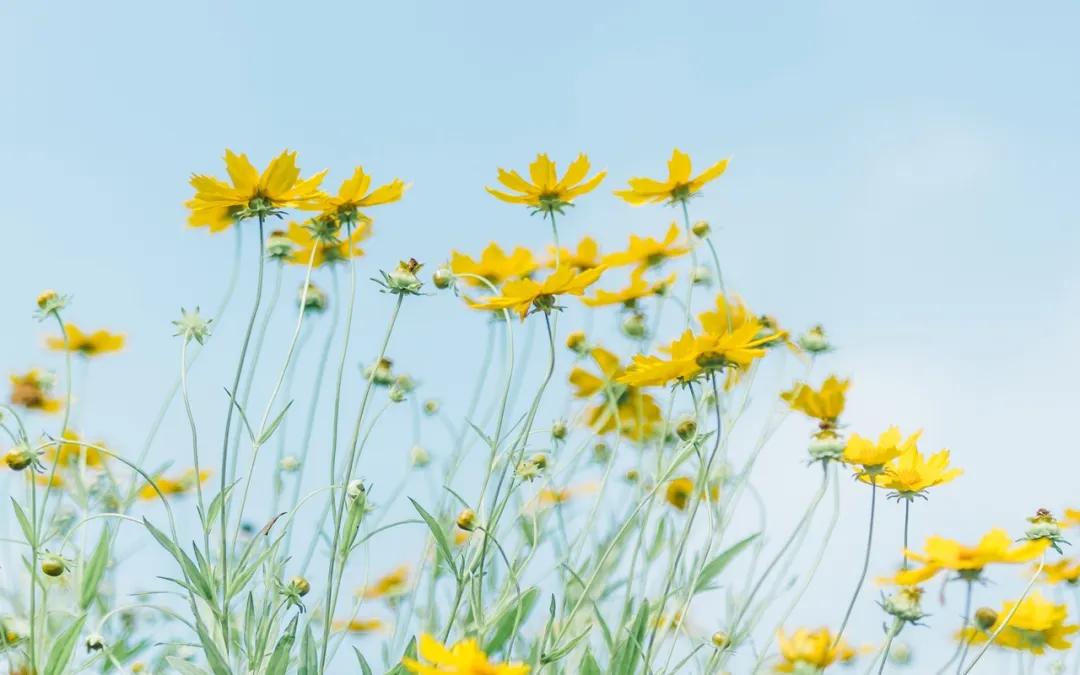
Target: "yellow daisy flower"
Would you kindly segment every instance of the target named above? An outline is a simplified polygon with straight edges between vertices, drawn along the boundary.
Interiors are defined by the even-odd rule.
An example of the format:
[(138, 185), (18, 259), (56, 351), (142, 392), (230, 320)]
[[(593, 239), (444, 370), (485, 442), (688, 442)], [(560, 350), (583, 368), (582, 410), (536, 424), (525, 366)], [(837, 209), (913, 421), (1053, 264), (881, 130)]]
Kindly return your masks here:
[(842, 414), (846, 401), (846, 393), (850, 384), (850, 380), (842, 380), (834, 376), (828, 376), (817, 391), (805, 383), (799, 382), (790, 390), (781, 394), (781, 398), (786, 401), (791, 409), (802, 413), (833, 429), (836, 425), (838, 418)]
[[(598, 434), (608, 433), (616, 429), (617, 424), (621, 424), (620, 433), (637, 443), (656, 434), (661, 429), (662, 413), (655, 399), (637, 387), (620, 383), (616, 381), (625, 371), (617, 356), (602, 347), (595, 347), (588, 352), (599, 369), (599, 376), (580, 367), (573, 368), (569, 376), (570, 383), (575, 387), (574, 396), (583, 399), (601, 395), (602, 402), (586, 410), (586, 423)], [(617, 420), (611, 409), (613, 402), (618, 413)]]
[[(324, 265), (348, 260), (352, 257), (359, 257), (365, 254), (359, 243), (371, 235), (371, 219), (361, 215), (347, 240), (339, 240), (336, 244), (317, 241), (309, 228), (295, 222), (290, 222), (285, 237), (295, 245), (287, 260), (290, 264), (307, 266), (309, 260), (313, 260), (312, 266), (317, 268)], [(312, 248), (316, 248), (314, 258), (312, 258)]]
[(775, 672), (792, 673), (801, 673), (820, 672), (837, 661), (843, 648), (845, 655), (850, 649), (844, 644), (833, 646), (834, 636), (826, 627), (811, 631), (801, 627), (789, 636), (782, 631), (778, 631), (777, 638), (782, 660), (774, 668)]
[(320, 192), (298, 206), (304, 210), (318, 211), (324, 214), (332, 214), (344, 221), (357, 218), (358, 209), (391, 203), (399, 201), (408, 187), (401, 179), (395, 179), (389, 183), (369, 191), (371, 184), (371, 176), (366, 174), (362, 167), (356, 167), (352, 176), (343, 181), (336, 196)]
[(1075, 586), (1080, 579), (1080, 560), (1067, 558), (1063, 558), (1055, 562), (1045, 564), (1042, 573), (1047, 584), (1057, 584), (1066, 583)]
[(367, 634), (375, 632), (380, 632), (386, 628), (386, 623), (382, 620), (378, 618), (354, 618), (350, 619), (337, 619), (332, 624), (332, 630), (336, 632), (346, 631), (355, 634)]
[[(685, 511), (695, 491), (695, 480), (684, 475), (670, 480), (665, 490), (665, 500), (672, 506), (680, 511)], [(710, 483), (708, 490), (709, 500), (715, 503), (719, 498), (719, 483)], [(707, 497), (705, 490), (699, 490), (699, 498), (703, 500)]]
[(598, 280), (605, 268), (599, 267), (576, 274), (569, 268), (559, 268), (541, 282), (537, 282), (530, 279), (523, 279), (507, 282), (502, 288), (499, 295), (484, 298), (469, 302), (475, 308), (494, 310), (507, 309), (517, 312), (523, 321), (533, 308), (546, 313), (558, 308), (555, 303), (557, 296), (564, 295), (582, 296), (586, 288)]
[(428, 634), (421, 634), (418, 651), (421, 659), (432, 665), (426, 665), (420, 661), (407, 657), (402, 660), (402, 664), (414, 675), (528, 675), (530, 668), (526, 664), (491, 662), (478, 645), (477, 641), (472, 639), (459, 642), (448, 648)]
[(1061, 525), (1064, 527), (1080, 527), (1080, 509), (1064, 508), (1064, 516), (1061, 521)]
[(897, 427), (892, 426), (880, 435), (876, 442), (853, 433), (848, 440), (844, 451), (843, 460), (848, 464), (861, 466), (864, 474), (875, 475), (882, 473), (885, 465), (910, 448), (915, 447), (922, 432), (918, 431), (911, 435), (906, 440), (902, 440), (901, 432)]
[[(591, 237), (585, 236), (578, 243), (575, 250), (561, 247), (558, 259), (562, 265), (582, 271), (599, 266), (602, 262), (597, 242)], [(555, 246), (549, 246), (550, 259), (545, 262), (545, 266), (553, 269), (556, 267)]]
[[(478, 260), (456, 250), (451, 253), (450, 270), (456, 275), (470, 274), (482, 277), (493, 285), (498, 286), (508, 281), (529, 277), (539, 266), (530, 250), (521, 246), (515, 247), (508, 255), (496, 242), (491, 242), (481, 253)], [(462, 277), (464, 283), (471, 286), (486, 288), (486, 284), (476, 278)]]
[(34, 368), (23, 374), (11, 374), (10, 379), (12, 386), (10, 401), (13, 405), (20, 406), (30, 410), (35, 410), (46, 413), (55, 413), (60, 411), (63, 406), (61, 399), (51, 397), (54, 381), (51, 375), (37, 368)]
[[(896, 495), (901, 498), (910, 499), (930, 488), (950, 482), (963, 473), (961, 469), (949, 467), (950, 455), (949, 450), (942, 450), (928, 457), (921, 454), (915, 445), (908, 445), (898, 456), (886, 464), (883, 472), (875, 478), (877, 485), (883, 489), (895, 491)], [(859, 479), (868, 484), (871, 480), (870, 475), (864, 472), (859, 474)]]
[(593, 494), (598, 490), (598, 485), (593, 482), (586, 482), (580, 484), (563, 488), (545, 488), (540, 490), (537, 494), (533, 505), (534, 509), (539, 508), (549, 508), (563, 505), (578, 497)]
[[(1053, 603), (1036, 590), (1019, 602), (1005, 601), (994, 624), (985, 631), (971, 625), (956, 637), (975, 644), (984, 644), (991, 635), (1004, 625), (1004, 629), (995, 637), (994, 644), (1010, 649), (1029, 652), (1040, 655), (1048, 649), (1067, 650), (1073, 645), (1066, 637), (1080, 630), (1080, 626), (1066, 623), (1068, 611), (1066, 605)], [(1015, 607), (1017, 611), (1004, 623), (1009, 614)]]
[[(109, 457), (95, 448), (88, 447), (72, 442), (61, 442), (58, 453), (55, 446), (50, 447), (46, 454), (49, 462), (56, 460), (60, 466), (77, 466), (80, 461), (80, 456), (85, 454), (85, 463), (87, 467), (95, 468), (102, 467)], [(62, 439), (68, 441), (81, 441), (80, 435), (71, 429), (67, 429), (62, 434)], [(93, 445), (104, 447), (104, 442), (98, 442)]]
[(404, 594), (410, 588), (410, 570), (408, 565), (400, 565), (378, 579), (372, 584), (358, 590), (357, 595), (365, 599), (370, 599), (390, 598)]
[(56, 351), (68, 351), (79, 354), (85, 357), (90, 357), (121, 350), (125, 343), (125, 335), (111, 333), (105, 330), (98, 330), (91, 333), (85, 333), (77, 325), (69, 323), (65, 327), (67, 335), (67, 341), (61, 336), (51, 336), (46, 339), (46, 344), (49, 349)]
[(569, 167), (561, 179), (558, 176), (556, 165), (544, 154), (538, 154), (536, 159), (529, 167), (530, 181), (523, 178), (516, 171), (498, 170), (498, 181), (513, 193), (509, 193), (486, 187), (487, 192), (505, 202), (530, 206), (537, 212), (562, 212), (563, 207), (572, 204), (574, 199), (595, 189), (606, 175), (606, 171), (601, 171), (590, 178), (586, 179), (590, 166), (588, 158), (583, 152)]
[(654, 282), (650, 282), (644, 279), (644, 269), (638, 268), (632, 274), (630, 283), (626, 288), (613, 292), (597, 290), (593, 297), (585, 297), (581, 300), (586, 306), (593, 307), (606, 306), (620, 304), (630, 308), (634, 307), (638, 299), (663, 294), (675, 281), (675, 275), (671, 274), (667, 278)]
[(938, 536), (928, 538), (921, 553), (916, 551), (904, 551), (907, 557), (922, 564), (922, 567), (899, 571), (894, 577), (882, 579), (881, 582), (899, 585), (912, 585), (919, 584), (933, 577), (943, 570), (949, 570), (957, 573), (962, 578), (973, 580), (978, 578), (985, 567), (992, 564), (1013, 564), (1029, 562), (1039, 557), (1051, 543), (1048, 539), (1028, 540), (1015, 544), (1004, 529), (994, 529), (983, 536), (975, 546), (965, 546), (956, 541)]
[(725, 159), (718, 162), (697, 176), (691, 178), (692, 168), (690, 157), (676, 148), (673, 152), (668, 164), (668, 178), (664, 181), (643, 177), (634, 177), (629, 180), (629, 189), (617, 191), (613, 193), (634, 206), (650, 203), (673, 203), (685, 201), (700, 191), (703, 186), (723, 174), (728, 166), (729, 160)]
[(296, 166), (296, 153), (285, 150), (272, 160), (265, 170), (260, 174), (244, 154), (236, 154), (227, 149), (224, 157), (231, 184), (212, 176), (196, 174), (191, 177), (190, 184), (196, 191), (194, 197), (185, 203), (191, 212), (187, 223), (193, 227), (208, 227), (212, 233), (226, 229), (240, 218), (259, 212), (265, 213), (270, 209), (299, 206), (319, 196), (318, 188), (326, 174), (325, 170), (307, 179), (300, 179), (300, 171)]
[(672, 222), (662, 240), (651, 237), (641, 237), (631, 234), (627, 248), (623, 251), (610, 254), (602, 260), (607, 267), (636, 266), (640, 268), (655, 267), (670, 259), (682, 256), (690, 252), (690, 248), (685, 242), (679, 240), (680, 230), (676, 223)]
[[(197, 483), (205, 483), (212, 473), (208, 469), (201, 470), (197, 476), (193, 467), (185, 470), (176, 477), (169, 477), (162, 475), (157, 476), (153, 479), (157, 486), (164, 495), (183, 495), (194, 489)], [(153, 500), (158, 498), (157, 492), (148, 482), (139, 489), (138, 498), (145, 500)]]

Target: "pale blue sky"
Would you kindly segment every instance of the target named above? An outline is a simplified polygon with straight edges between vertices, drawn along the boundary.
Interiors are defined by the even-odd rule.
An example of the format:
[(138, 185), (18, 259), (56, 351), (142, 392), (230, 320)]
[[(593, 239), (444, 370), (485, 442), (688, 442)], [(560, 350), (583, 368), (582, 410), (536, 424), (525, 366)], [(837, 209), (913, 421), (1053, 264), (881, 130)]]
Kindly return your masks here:
[[(672, 215), (661, 208), (631, 209), (609, 194), (630, 175), (657, 174), (675, 145), (703, 164), (732, 155), (731, 170), (692, 207), (719, 229), (720, 254), (732, 287), (797, 330), (821, 320), (843, 348), (825, 367), (854, 376), (849, 423), (867, 434), (891, 423), (924, 428), (927, 446), (952, 448), (968, 475), (925, 509), (952, 534), (972, 535), (996, 523), (1014, 528), (1038, 505), (1060, 508), (1075, 496), (1079, 461), (1071, 423), (1077, 403), (1080, 275), (1076, 271), (1080, 89), (1075, 87), (1080, 9), (1073, 3), (938, 2), (874, 3), (833, 1), (757, 3), (627, 2), (584, 3), (102, 2), (5, 3), (0, 10), (0, 126), (3, 251), (0, 347), (5, 371), (59, 362), (39, 349), (44, 329), (29, 318), (34, 295), (47, 286), (75, 294), (72, 320), (127, 331), (130, 350), (93, 364), (81, 416), (87, 431), (135, 448), (179, 360), (168, 322), (184, 306), (216, 304), (231, 255), (232, 235), (211, 236), (182, 226), (190, 172), (220, 173), (223, 148), (247, 152), (261, 165), (283, 147), (295, 148), (306, 171), (330, 167), (333, 187), (359, 162), (378, 179), (401, 176), (415, 184), (402, 203), (379, 209), (362, 279), (406, 256), (436, 264), (454, 247), (475, 251), (488, 241), (541, 245), (548, 235), (545, 224), (484, 194), (498, 166), (524, 168), (534, 153), (545, 150), (563, 164), (581, 150), (611, 174), (564, 222), (567, 241), (588, 230), (612, 248), (633, 231), (661, 232)], [(430, 394), (451, 400), (474, 364), (451, 354), (478, 341), (483, 327), (450, 298), (439, 295), (406, 308), (395, 354), (424, 380)], [(234, 359), (236, 331), (223, 329), (195, 377), (205, 393), (196, 408), (206, 416), (219, 415), (220, 372)], [(853, 568), (861, 545), (862, 505), (855, 490), (839, 535), (853, 547), (837, 550), (829, 564)], [(758, 471), (761, 488), (805, 480), (805, 470), (785, 447)], [(360, 343), (354, 355), (369, 354), (388, 302), (365, 287)], [(773, 489), (777, 537), (805, 498)], [(180, 418), (169, 420), (170, 443), (154, 452), (160, 458), (187, 451)], [(790, 422), (779, 439), (799, 446), (806, 426)], [(803, 619), (834, 623), (836, 611), (815, 611), (812, 601)], [(272, 346), (284, 344), (290, 320), (284, 310)], [(404, 461), (396, 447), (381, 454), (397, 467)], [(239, 305), (250, 302), (246, 278)], [(872, 606), (864, 618), (877, 630)], [(916, 540), (931, 531), (916, 524)], [(286, 293), (299, 282), (293, 269)]]

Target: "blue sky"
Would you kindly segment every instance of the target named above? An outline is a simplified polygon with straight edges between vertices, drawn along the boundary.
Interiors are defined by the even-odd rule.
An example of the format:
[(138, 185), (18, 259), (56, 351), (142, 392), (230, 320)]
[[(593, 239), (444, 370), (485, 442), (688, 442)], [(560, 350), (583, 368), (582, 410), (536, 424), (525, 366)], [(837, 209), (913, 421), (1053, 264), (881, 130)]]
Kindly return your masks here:
[[(590, 231), (611, 249), (633, 232), (661, 233), (672, 215), (660, 208), (630, 209), (609, 194), (630, 175), (657, 174), (675, 145), (703, 164), (731, 155), (731, 170), (694, 205), (694, 215), (713, 222), (728, 280), (748, 301), (798, 329), (822, 321), (842, 348), (827, 367), (854, 376), (849, 423), (869, 434), (890, 423), (925, 428), (927, 446), (951, 448), (968, 473), (927, 514), (967, 537), (996, 524), (1017, 528), (1035, 506), (1065, 506), (1080, 466), (1070, 422), (1077, 402), (1080, 274), (1076, 272), (1080, 90), (1075, 85), (1080, 11), (1074, 3), (918, 2), (891, 4), (835, 1), (758, 3), (470, 3), (208, 2), (6, 3), (0, 10), (0, 125), (3, 251), (0, 347), (5, 370), (60, 363), (40, 350), (44, 329), (29, 318), (36, 293), (48, 286), (75, 294), (72, 320), (126, 331), (131, 349), (92, 366), (81, 419), (91, 430), (135, 447), (179, 360), (169, 324), (181, 306), (216, 304), (232, 255), (231, 235), (213, 237), (183, 227), (190, 172), (220, 173), (223, 148), (248, 152), (259, 165), (285, 147), (297, 149), (305, 170), (331, 168), (333, 187), (358, 163), (379, 178), (403, 177), (414, 184), (405, 201), (378, 211), (362, 279), (408, 255), (435, 265), (454, 247), (477, 252), (488, 240), (542, 246), (549, 232), (541, 222), (484, 194), (498, 166), (522, 168), (540, 150), (564, 164), (581, 150), (611, 172), (602, 190), (581, 201), (563, 226), (565, 240)], [(438, 296), (406, 310), (396, 351), (438, 396), (452, 400), (475, 363), (451, 355), (478, 343), (483, 329), (451, 298)], [(758, 480), (777, 508), (769, 521), (782, 531), (811, 490), (769, 490), (807, 480), (800, 464), (777, 460), (762, 467)], [(219, 370), (232, 362), (236, 334), (226, 326), (195, 376), (206, 393), (197, 406), (207, 417), (218, 413)], [(366, 287), (356, 355), (370, 354), (388, 304)], [(861, 541), (862, 517), (842, 520), (842, 541)], [(854, 567), (860, 544), (837, 550), (829, 564)], [(283, 310), (269, 345), (284, 346), (290, 320)], [(777, 443), (801, 444), (803, 425), (789, 423)], [(157, 450), (159, 458), (182, 452), (185, 437)], [(831, 621), (810, 602), (807, 621)], [(244, 279), (238, 301), (247, 305), (250, 279)], [(179, 418), (165, 428), (182, 435)], [(285, 292), (300, 282), (294, 269)]]

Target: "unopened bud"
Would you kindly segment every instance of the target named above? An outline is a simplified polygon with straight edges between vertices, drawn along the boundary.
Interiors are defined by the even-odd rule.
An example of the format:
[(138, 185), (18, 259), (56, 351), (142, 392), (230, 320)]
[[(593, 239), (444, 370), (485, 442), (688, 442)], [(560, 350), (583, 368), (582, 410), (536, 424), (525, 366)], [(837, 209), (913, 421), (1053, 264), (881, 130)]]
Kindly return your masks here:
[(989, 630), (998, 621), (998, 614), (994, 609), (987, 607), (979, 607), (975, 613), (975, 622), (978, 627), (983, 630)]
[(97, 633), (92, 633), (85, 639), (85, 645), (88, 652), (100, 651), (104, 648), (105, 644), (103, 636)]
[(66, 571), (67, 567), (66, 563), (60, 557), (50, 554), (45, 557), (41, 564), (41, 571), (48, 576), (53, 577), (59, 577)]
[(436, 269), (432, 276), (433, 284), (439, 289), (445, 289), (449, 287), (453, 281), (454, 276), (450, 269), (445, 267), (441, 267)]
[(426, 449), (421, 446), (417, 445), (411, 448), (410, 451), (409, 461), (412, 467), (420, 468), (427, 466), (430, 462), (430, 456)]
[(37, 459), (37, 454), (26, 445), (21, 443), (5, 452), (4, 460), (9, 468), (16, 471), (20, 471), (34, 464)]
[(584, 356), (588, 350), (586, 336), (583, 331), (574, 331), (567, 336), (566, 343), (567, 348), (579, 355)]
[(302, 597), (308, 594), (311, 587), (309, 581), (302, 576), (295, 576), (290, 579), (288, 584), (289, 590), (293, 592), (298, 596)]
[(438, 413), (440, 409), (440, 402), (435, 399), (429, 399), (423, 402), (423, 411), (427, 416), (432, 416)]
[(568, 433), (567, 424), (561, 420), (556, 420), (553, 424), (551, 430), (551, 435), (554, 440), (559, 441), (564, 440)]
[(265, 246), (266, 256), (270, 259), (280, 260), (289, 257), (293, 251), (293, 244), (284, 231), (279, 230), (275, 230), (268, 235)]
[(640, 312), (633, 312), (624, 318), (621, 325), (621, 329), (626, 336), (635, 339), (639, 339), (644, 338), (647, 334), (646, 320), (644, 314)]
[(476, 526), (476, 513), (470, 508), (466, 508), (461, 511), (457, 517), (456, 522), (457, 527), (465, 531), (470, 532), (474, 530)]
[(730, 646), (730, 636), (725, 631), (716, 631), (711, 638), (713, 645), (718, 649), (722, 650)]
[(287, 455), (280, 460), (279, 467), (284, 473), (292, 473), (296, 471), (300, 468), (301, 464), (300, 460), (294, 455)]
[(709, 235), (711, 230), (710, 226), (707, 221), (702, 220), (694, 223), (691, 227), (691, 231), (696, 237), (703, 238)]
[(682, 441), (689, 441), (696, 436), (697, 428), (697, 423), (693, 418), (687, 417), (680, 421), (676, 426), (676, 433)]

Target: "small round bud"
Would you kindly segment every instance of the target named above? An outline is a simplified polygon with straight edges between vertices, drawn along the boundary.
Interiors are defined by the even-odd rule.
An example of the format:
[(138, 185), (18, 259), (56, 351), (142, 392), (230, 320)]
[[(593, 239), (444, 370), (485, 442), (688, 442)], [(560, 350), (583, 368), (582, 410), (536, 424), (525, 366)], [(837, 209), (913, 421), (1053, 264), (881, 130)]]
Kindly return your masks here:
[(633, 312), (624, 318), (621, 325), (622, 332), (628, 337), (635, 339), (639, 339), (644, 338), (647, 334), (646, 320), (644, 314), (640, 312)]
[(9, 468), (16, 471), (20, 471), (33, 465), (37, 459), (37, 454), (24, 444), (20, 443), (6, 452), (3, 459)]
[(418, 294), (423, 284), (418, 278), (417, 274), (423, 265), (411, 257), (408, 261), (401, 261), (395, 269), (388, 274), (383, 273), (385, 287), (389, 292), (399, 294)]
[(1025, 533), (1025, 537), (1030, 540), (1048, 539), (1055, 544), (1061, 540), (1061, 534), (1060, 525), (1049, 510), (1044, 508), (1040, 508), (1033, 517), (1027, 518), (1030, 524)]
[(603, 442), (597, 442), (592, 449), (593, 460), (599, 463), (605, 463), (611, 456), (611, 451), (609, 446)]
[(567, 348), (579, 355), (585, 355), (588, 350), (586, 336), (583, 331), (574, 331), (567, 336), (566, 343)]
[(627, 482), (632, 483), (637, 483), (640, 478), (640, 472), (636, 469), (630, 469), (625, 472), (624, 477)]
[(897, 665), (906, 665), (910, 663), (912, 658), (912, 652), (911, 648), (906, 642), (898, 641), (894, 641), (891, 646), (889, 652), (888, 657), (891, 662)]
[(921, 610), (921, 599), (924, 589), (914, 586), (909, 587), (903, 587), (883, 601), (882, 606), (887, 613), (903, 621), (910, 622), (916, 622), (925, 615)]
[(839, 460), (843, 457), (845, 446), (843, 439), (832, 433), (817, 434), (812, 440), (808, 448), (808, 453), (813, 460)]
[(538, 469), (543, 470), (547, 468), (549, 462), (547, 454), (541, 453), (536, 453), (528, 460), (538, 468)]
[(554, 440), (561, 441), (565, 439), (568, 433), (568, 429), (566, 423), (562, 420), (556, 420), (553, 424), (551, 430), (551, 435)]
[(716, 648), (722, 650), (731, 645), (730, 636), (725, 631), (716, 631), (711, 637), (711, 641)]
[(429, 399), (423, 402), (423, 411), (426, 415), (431, 416), (436, 415), (439, 411), (441, 406), (439, 401), (435, 399)]
[(309, 581), (302, 576), (295, 576), (289, 579), (288, 587), (290, 591), (294, 592), (297, 596), (302, 597), (308, 594), (311, 587)]
[(679, 422), (676, 426), (676, 433), (682, 441), (689, 441), (695, 437), (697, 432), (697, 423), (693, 418), (687, 417)]
[(832, 347), (828, 340), (823, 327), (818, 325), (811, 328), (798, 338), (798, 345), (805, 351), (812, 354), (819, 354), (831, 351)]
[(66, 563), (60, 557), (53, 555), (47, 555), (43, 560), (41, 564), (41, 571), (48, 576), (53, 577), (59, 577), (66, 571), (67, 567)]
[(307, 285), (307, 291), (306, 296), (302, 285), (298, 297), (298, 302), (302, 303), (303, 311), (317, 312), (321, 312), (326, 309), (328, 302), (328, 297), (325, 292), (314, 284), (309, 282)]
[(407, 391), (396, 382), (390, 386), (388, 390), (388, 397), (392, 402), (399, 403), (404, 401), (407, 397)]
[(274, 230), (268, 236), (266, 241), (265, 248), (267, 258), (277, 260), (282, 260), (290, 256), (293, 251), (293, 244), (284, 231), (280, 230)]
[(372, 380), (374, 384), (382, 386), (390, 386), (394, 381), (394, 376), (392, 372), (392, 361), (387, 358), (383, 358), (373, 365), (366, 367), (363, 372), (365, 378)]
[(453, 281), (454, 276), (451, 270), (445, 267), (441, 267), (436, 269), (432, 276), (433, 284), (439, 289), (445, 289), (449, 287)]
[(366, 488), (361, 480), (357, 479), (353, 479), (347, 484), (346, 493), (347, 499), (351, 502), (362, 498), (366, 496)]
[(461, 511), (457, 517), (456, 522), (457, 527), (467, 532), (470, 532), (474, 530), (476, 526), (476, 513), (470, 508), (466, 508)]
[(975, 613), (975, 622), (978, 627), (983, 630), (988, 630), (998, 621), (998, 614), (994, 609), (987, 607), (979, 607)]
[(411, 466), (419, 468), (427, 466), (430, 462), (430, 456), (427, 450), (421, 446), (415, 445), (410, 450), (409, 461)]
[(105, 646), (105, 644), (103, 636), (97, 633), (92, 633), (85, 639), (85, 645), (88, 652), (101, 651)]
[(691, 232), (700, 239), (706, 237), (710, 234), (711, 228), (707, 221), (701, 220), (694, 223), (691, 227)]
[(301, 461), (294, 455), (287, 455), (280, 460), (279, 467), (282, 472), (289, 473), (294, 473), (301, 467)]
[(46, 310), (47, 307), (58, 299), (58, 294), (53, 290), (49, 289), (44, 291), (37, 296), (36, 303), (40, 310)]
[(703, 264), (692, 269), (690, 278), (693, 284), (704, 286), (711, 286), (713, 279), (713, 275), (711, 269)]

